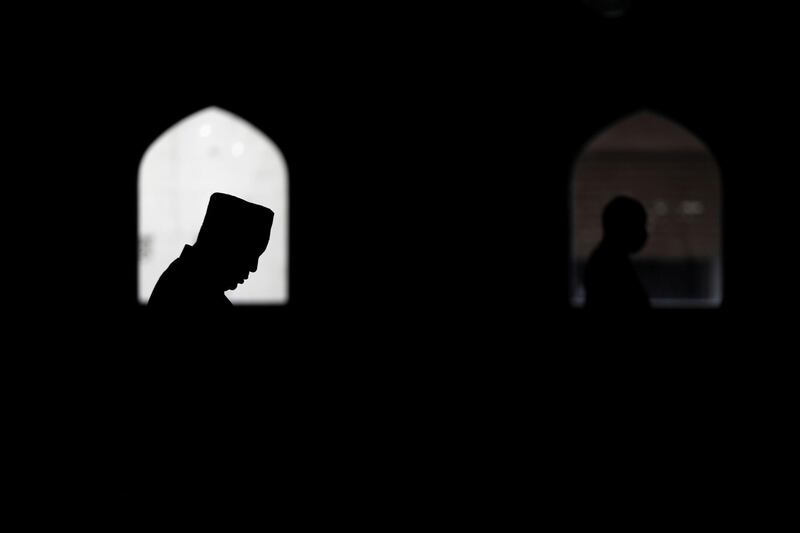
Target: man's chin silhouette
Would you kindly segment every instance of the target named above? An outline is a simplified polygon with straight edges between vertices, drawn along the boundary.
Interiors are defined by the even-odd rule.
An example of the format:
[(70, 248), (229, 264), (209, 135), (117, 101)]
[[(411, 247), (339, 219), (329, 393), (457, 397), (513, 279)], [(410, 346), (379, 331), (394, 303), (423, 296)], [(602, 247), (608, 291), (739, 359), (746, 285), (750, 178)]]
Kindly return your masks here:
[(256, 271), (260, 255), (267, 249), (274, 214), (270, 209), (227, 194), (214, 193), (210, 199), (207, 211), (196, 242), (193, 246), (185, 245), (180, 257), (175, 260), (161, 276), (152, 293), (148, 305), (155, 307), (169, 307), (202, 308), (232, 305), (223, 292), (234, 289), (248, 279), (250, 273)]
[(629, 255), (640, 251), (649, 237), (646, 230), (647, 216), (644, 207), (635, 199), (623, 196), (617, 196), (605, 208), (603, 214), (603, 240), (594, 251), (587, 262), (584, 278), (586, 297), (585, 307), (589, 309), (614, 310), (636, 310), (649, 308), (650, 304), (648, 296), (635, 271)]

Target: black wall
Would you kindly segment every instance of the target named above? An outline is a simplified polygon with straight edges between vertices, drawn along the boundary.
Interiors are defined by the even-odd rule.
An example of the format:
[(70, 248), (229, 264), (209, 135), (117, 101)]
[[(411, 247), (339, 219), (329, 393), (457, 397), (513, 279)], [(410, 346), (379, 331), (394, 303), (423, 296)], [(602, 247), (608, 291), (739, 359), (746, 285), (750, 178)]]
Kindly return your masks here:
[[(674, 2), (638, 2), (626, 18), (607, 22), (566, 1), (562, 6), (512, 12), (465, 8), (459, 12), (408, 11), (385, 13), (341, 10), (237, 19), (193, 13), (189, 20), (228, 28), (219, 34), (190, 31), (189, 21), (138, 13), (154, 24), (56, 42), (16, 77), (8, 111), (23, 142), (9, 147), (26, 178), (25, 193), (7, 192), (13, 215), (8, 225), (21, 261), (9, 258), (14, 319), (26, 322), (26, 345), (46, 350), (48, 378), (88, 384), (87, 409), (102, 404), (124, 419), (142, 408), (168, 433), (172, 420), (230, 422), (229, 435), (264, 413), (314, 439), (277, 439), (286, 450), (398, 420), (403, 412), (435, 433), (447, 424), (489, 423), (495, 436), (516, 427), (522, 443), (545, 421), (580, 420), (581, 427), (596, 427), (598, 410), (610, 409), (621, 432), (644, 420), (704, 431), (708, 420), (731, 425), (753, 401), (780, 406), (787, 359), (782, 339), (794, 305), (784, 288), (791, 286), (790, 177), (793, 172), (790, 127), (796, 114), (783, 33), (776, 13), (748, 12), (735, 6), (716, 11)], [(723, 178), (725, 299), (720, 310), (662, 311), (621, 321), (590, 317), (568, 307), (568, 185), (573, 162), (585, 141), (616, 119), (645, 106), (684, 125), (706, 142), (719, 161)], [(291, 213), (290, 302), (286, 307), (236, 309), (229, 317), (156, 317), (136, 303), (136, 177), (141, 156), (155, 138), (180, 119), (211, 104), (244, 117), (278, 144), (289, 164)], [(44, 137), (50, 148), (39, 154), (23, 140)], [(216, 401), (228, 406), (227, 415), (213, 410)]]
[[(46, 62), (31, 61), (17, 78), (9, 106), (16, 145), (11, 150), (35, 205), (19, 207), (25, 232), (11, 232), (27, 261), (10, 263), (23, 283), (12, 283), (15, 303), (36, 313), (55, 307), (119, 338), (147, 338), (153, 316), (136, 304), (136, 179), (141, 156), (154, 139), (181, 118), (212, 104), (249, 120), (278, 144), (286, 157), (290, 174), (291, 230), (290, 304), (286, 307), (241, 309), (234, 314), (247, 324), (232, 337), (251, 347), (279, 341), (305, 349), (379, 352), (397, 347), (420, 358), (431, 341), (440, 354), (462, 353), (477, 340), (485, 355), (505, 353), (504, 344), (523, 345), (519, 360), (559, 359), (548, 345), (596, 322), (568, 306), (568, 183), (575, 156), (586, 141), (617, 118), (647, 107), (684, 125), (706, 142), (721, 164), (724, 202), (725, 301), (719, 311), (660, 311), (646, 318), (631, 354), (651, 349), (653, 338), (673, 339), (679, 359), (695, 344), (682, 338), (724, 339), (730, 321), (781, 319), (788, 273), (779, 266), (788, 255), (791, 202), (783, 182), (792, 167), (789, 128), (794, 111), (780, 26), (756, 40), (770, 16), (731, 7), (721, 11), (674, 3), (637, 3), (625, 18), (605, 21), (573, 2), (528, 13), (465, 11), (457, 13), (373, 13), (370, 24), (349, 19), (346, 11), (308, 17), (275, 13), (268, 32), (255, 21), (215, 21), (227, 31), (211, 32), (212, 17), (194, 14), (181, 24), (168, 17), (115, 35), (109, 30), (49, 48)], [(721, 350), (701, 343), (699, 350), (706, 359)], [(44, 152), (25, 141), (45, 139)], [(65, 334), (77, 330), (65, 319)]]

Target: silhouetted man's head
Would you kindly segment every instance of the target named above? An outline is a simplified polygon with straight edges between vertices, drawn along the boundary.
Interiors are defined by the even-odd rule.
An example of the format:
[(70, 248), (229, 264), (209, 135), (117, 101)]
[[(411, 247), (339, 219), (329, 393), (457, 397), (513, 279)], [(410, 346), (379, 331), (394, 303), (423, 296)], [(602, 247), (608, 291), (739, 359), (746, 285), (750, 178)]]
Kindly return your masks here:
[(609, 202), (603, 212), (602, 221), (603, 219), (604, 241), (627, 253), (635, 253), (642, 249), (648, 237), (646, 226), (647, 222), (647, 213), (640, 202), (632, 198), (624, 196), (618, 196)]
[(227, 194), (214, 193), (210, 199), (206, 214), (195, 245), (197, 252), (202, 254), (211, 275), (213, 284), (224, 290), (233, 289), (249, 277), (249, 273), (256, 271), (260, 255), (265, 251), (269, 241), (274, 214), (270, 209)]

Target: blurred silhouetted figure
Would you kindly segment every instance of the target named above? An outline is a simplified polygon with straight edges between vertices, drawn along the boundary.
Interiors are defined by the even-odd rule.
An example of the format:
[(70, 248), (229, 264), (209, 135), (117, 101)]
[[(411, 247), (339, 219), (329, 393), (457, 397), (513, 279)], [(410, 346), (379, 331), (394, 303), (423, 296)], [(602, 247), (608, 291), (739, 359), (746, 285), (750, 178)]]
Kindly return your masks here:
[(637, 275), (629, 256), (642, 249), (648, 237), (646, 228), (647, 218), (646, 212), (642, 204), (633, 198), (618, 195), (605, 208), (602, 215), (603, 231), (603, 239), (590, 257), (585, 268), (584, 281), (587, 309), (614, 310), (631, 310), (646, 309), (650, 307), (649, 298)]
[(163, 273), (152, 292), (148, 305), (154, 307), (176, 307), (196, 309), (200, 308), (232, 306), (223, 291), (234, 289), (249, 277), (249, 272), (256, 272), (259, 256), (265, 251), (269, 240), (274, 214), (270, 209), (227, 194), (214, 193), (211, 197), (195, 246), (185, 245), (181, 255)]

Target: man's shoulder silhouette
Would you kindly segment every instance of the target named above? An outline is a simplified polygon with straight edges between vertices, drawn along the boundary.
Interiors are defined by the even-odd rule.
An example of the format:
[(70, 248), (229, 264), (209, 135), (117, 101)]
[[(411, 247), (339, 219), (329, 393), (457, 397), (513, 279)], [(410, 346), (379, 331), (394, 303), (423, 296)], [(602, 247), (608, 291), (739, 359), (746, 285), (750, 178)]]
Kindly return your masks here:
[(147, 305), (154, 307), (178, 307), (195, 308), (224, 307), (233, 305), (223, 293), (209, 288), (204, 282), (202, 272), (193, 255), (192, 246), (186, 245), (181, 255), (171, 263), (158, 280)]
[(649, 307), (649, 300), (630, 259), (625, 255), (612, 252), (601, 245), (593, 252), (588, 261), (585, 269), (584, 282), (586, 290), (586, 308), (598, 308), (643, 309)]

